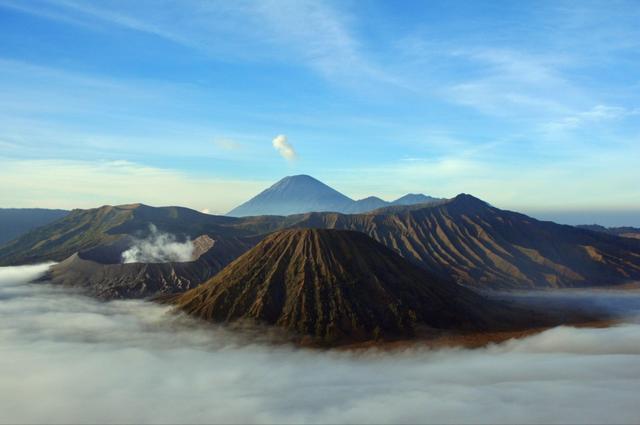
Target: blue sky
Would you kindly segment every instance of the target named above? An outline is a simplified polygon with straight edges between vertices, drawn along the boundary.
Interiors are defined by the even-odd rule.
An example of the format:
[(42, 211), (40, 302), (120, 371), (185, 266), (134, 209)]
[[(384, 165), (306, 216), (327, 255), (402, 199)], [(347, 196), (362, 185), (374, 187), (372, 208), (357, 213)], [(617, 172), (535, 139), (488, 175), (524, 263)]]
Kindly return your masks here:
[[(632, 215), (640, 209), (640, 2), (593, 2), (433, 1), (403, 2), (365, 1), (150, 1), (0, 0), (0, 206), (84, 207), (140, 201), (154, 205), (180, 204), (221, 214), (285, 175), (309, 173), (355, 199), (374, 194), (390, 200), (411, 191), (449, 198), (460, 192), (472, 193), (500, 207), (542, 214), (557, 211), (600, 211)], [(271, 143), (282, 134), (295, 154), (283, 155)]]

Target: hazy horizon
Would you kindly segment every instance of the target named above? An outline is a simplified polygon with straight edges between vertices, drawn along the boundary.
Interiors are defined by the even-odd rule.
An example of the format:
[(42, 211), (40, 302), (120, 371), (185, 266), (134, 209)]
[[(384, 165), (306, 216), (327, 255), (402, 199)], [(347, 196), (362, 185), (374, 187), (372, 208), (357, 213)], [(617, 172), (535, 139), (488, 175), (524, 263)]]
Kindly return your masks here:
[[(514, 209), (514, 211), (528, 215), (539, 220), (552, 221), (560, 224), (577, 225), (590, 225), (595, 224), (610, 227), (622, 227), (627, 226), (640, 227), (640, 209), (628, 209), (624, 210), (608, 209), (574, 209), (566, 210), (562, 209), (548, 210), (537, 208)], [(190, 208), (207, 214), (224, 215), (232, 209), (268, 187), (275, 182), (271, 182), (256, 192), (249, 194), (247, 198), (240, 201), (231, 208), (217, 210), (208, 208), (200, 209), (193, 205), (174, 203), (159, 203), (143, 202), (134, 200), (118, 202), (102, 202), (94, 203), (87, 201), (77, 204), (69, 202), (59, 204), (45, 205), (40, 204), (36, 201), (34, 206), (11, 206), (0, 205), (0, 208), (44, 208), (72, 210), (76, 208), (85, 209), (96, 208), (105, 205), (124, 205), (141, 203), (155, 207), (176, 206)], [(396, 196), (384, 198), (375, 193), (360, 197), (351, 196), (347, 193), (342, 193), (355, 200), (370, 196), (376, 196), (386, 201), (392, 201), (408, 193), (408, 192)], [(494, 203), (489, 199), (482, 199), (497, 207), (503, 209), (511, 209), (506, 206)], [(458, 194), (447, 196), (451, 198)], [(427, 193), (423, 194), (432, 195)]]

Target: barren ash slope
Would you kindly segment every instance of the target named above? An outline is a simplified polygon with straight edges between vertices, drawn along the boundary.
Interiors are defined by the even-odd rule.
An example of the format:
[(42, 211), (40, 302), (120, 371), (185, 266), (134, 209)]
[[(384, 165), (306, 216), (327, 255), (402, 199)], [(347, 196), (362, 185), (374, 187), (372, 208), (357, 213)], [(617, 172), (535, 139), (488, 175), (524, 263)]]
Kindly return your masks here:
[(456, 282), (478, 288), (517, 289), (608, 286), (640, 280), (640, 241), (549, 222), (540, 221), (519, 213), (499, 209), (471, 195), (461, 194), (452, 199), (425, 205), (386, 208), (365, 214), (348, 215), (333, 213), (311, 213), (296, 218), (295, 226), (300, 227), (345, 229), (361, 231), (397, 252), (408, 260), (442, 276), (451, 276)]
[(110, 247), (100, 247), (76, 253), (61, 262), (50, 267), (49, 271), (38, 280), (61, 285), (80, 288), (87, 294), (103, 300), (147, 298), (164, 294), (180, 293), (195, 287), (211, 277), (252, 245), (245, 246), (221, 240), (216, 241), (203, 234), (192, 242), (193, 248), (190, 257), (182, 260), (174, 260), (122, 263), (119, 254), (121, 250)]
[(330, 345), (383, 338), (387, 339), (408, 338), (425, 329), (449, 329), (459, 331), (503, 330), (535, 325), (537, 320), (521, 310), (511, 309), (483, 297), (450, 281), (436, 277), (360, 232), (319, 229), (291, 229), (272, 234), (205, 283), (181, 295), (165, 299), (187, 313), (210, 321), (228, 323), (249, 321), (280, 327), (292, 334)]

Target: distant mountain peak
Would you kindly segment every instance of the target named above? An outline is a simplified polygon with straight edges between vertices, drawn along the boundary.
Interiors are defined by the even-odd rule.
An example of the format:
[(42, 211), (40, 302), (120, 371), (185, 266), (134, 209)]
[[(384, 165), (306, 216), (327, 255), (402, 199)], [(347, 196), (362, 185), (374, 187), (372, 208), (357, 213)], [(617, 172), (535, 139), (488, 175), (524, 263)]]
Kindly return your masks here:
[(299, 175), (294, 175), (286, 176), (283, 178), (278, 182), (276, 184), (281, 182), (288, 181), (313, 181), (321, 183), (319, 180), (307, 174), (297, 174)]
[(374, 196), (369, 196), (358, 200), (358, 202), (367, 201), (378, 201), (385, 202), (385, 201), (378, 197)]
[(488, 206), (488, 203), (472, 195), (464, 193), (462, 193), (453, 198), (452, 198), (451, 202), (461, 206)]
[(136, 209), (142, 207), (148, 207), (147, 205), (140, 203), (134, 203), (130, 204), (127, 204), (119, 205), (116, 207), (123, 209)]
[(342, 211), (355, 201), (309, 175), (295, 175), (285, 177), (243, 204), (230, 211), (227, 215), (236, 216), (271, 215), (288, 215), (313, 211)]
[(317, 184), (325, 186), (327, 185), (309, 175), (303, 174), (299, 174), (301, 175), (296, 175), (286, 176), (275, 183), (270, 188), (279, 187), (290, 185), (305, 184)]
[(409, 193), (397, 199), (390, 204), (393, 205), (410, 205), (429, 202), (435, 201), (440, 199), (429, 196), (423, 194), (419, 194)]
[(290, 215), (311, 212), (337, 212), (350, 214), (370, 211), (392, 205), (409, 205), (428, 202), (436, 199), (424, 195), (416, 194), (409, 194), (391, 203), (374, 196), (368, 197), (355, 201), (313, 177), (305, 174), (286, 176), (248, 201), (230, 211), (227, 215), (234, 216), (281, 215)]

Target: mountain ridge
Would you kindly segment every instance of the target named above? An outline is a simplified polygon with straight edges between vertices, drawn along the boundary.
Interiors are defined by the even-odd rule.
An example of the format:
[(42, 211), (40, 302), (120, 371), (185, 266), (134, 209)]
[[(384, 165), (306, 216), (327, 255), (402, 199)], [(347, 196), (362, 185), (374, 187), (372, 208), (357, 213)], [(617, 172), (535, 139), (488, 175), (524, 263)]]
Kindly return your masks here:
[(460, 284), (476, 287), (488, 287), (496, 289), (528, 289), (541, 288), (607, 286), (640, 280), (640, 240), (623, 238), (550, 222), (539, 221), (523, 214), (499, 209), (471, 195), (461, 194), (450, 200), (424, 205), (409, 206), (403, 208), (391, 207), (364, 214), (348, 215), (337, 213), (310, 213), (296, 219), (295, 227), (347, 229), (361, 231), (394, 250), (405, 258), (442, 276), (451, 276)]
[(616, 236), (538, 220), (519, 213), (499, 209), (471, 195), (460, 194), (453, 199), (418, 205), (388, 207), (361, 214), (323, 213), (314, 212), (287, 216), (230, 217), (206, 215), (193, 210), (171, 207), (154, 208), (142, 205), (128, 208), (112, 207), (75, 211), (64, 219), (39, 229), (0, 249), (0, 265), (12, 265), (63, 260), (76, 252), (120, 242), (131, 236), (140, 237), (150, 224), (156, 225), (159, 231), (172, 233), (179, 238), (206, 235), (215, 240), (242, 240), (237, 251), (240, 254), (271, 233), (286, 228), (325, 228), (363, 232), (415, 264), (441, 276), (455, 280), (459, 284), (481, 288), (508, 289), (608, 286), (640, 281), (640, 240)]

